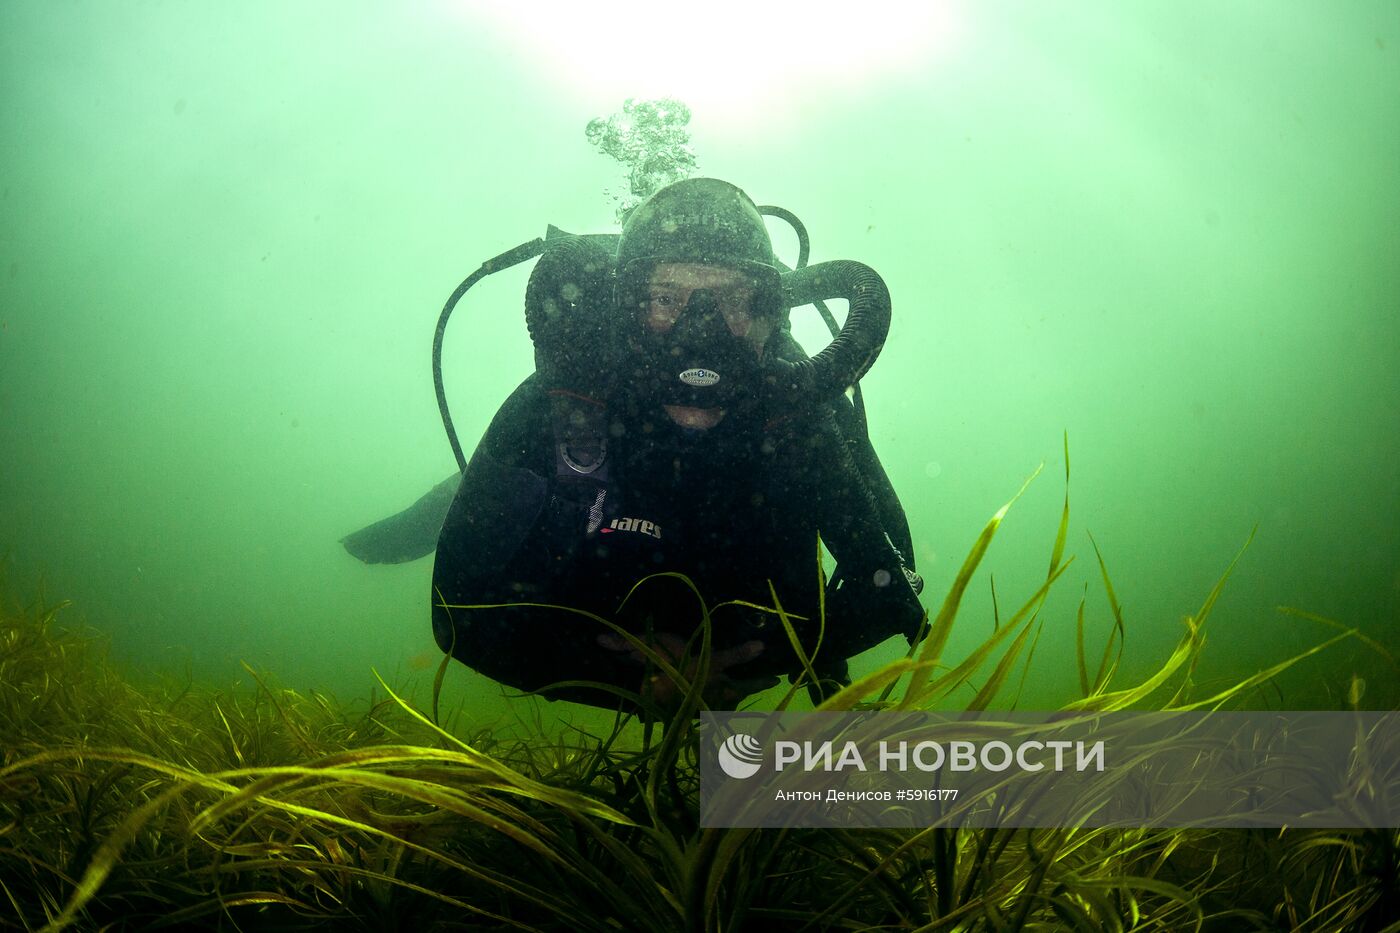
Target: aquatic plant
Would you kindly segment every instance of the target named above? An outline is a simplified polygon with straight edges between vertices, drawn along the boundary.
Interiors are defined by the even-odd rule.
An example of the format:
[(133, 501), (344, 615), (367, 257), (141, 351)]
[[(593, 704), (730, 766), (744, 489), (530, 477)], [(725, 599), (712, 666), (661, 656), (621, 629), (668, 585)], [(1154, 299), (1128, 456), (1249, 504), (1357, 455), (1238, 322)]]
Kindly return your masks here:
[[(389, 688), (363, 708), (347, 708), (315, 692), (293, 692), (254, 672), (252, 689), (215, 691), (189, 682), (138, 687), (116, 674), (92, 634), (62, 627), (59, 606), (34, 605), (0, 612), (0, 926), (9, 929), (463, 929), (720, 931), (746, 928), (974, 930), (1394, 930), (1400, 922), (1398, 831), (1337, 832), (1080, 829), (764, 830), (700, 828), (694, 714), (702, 707), (709, 629), (702, 628), (690, 667), (637, 644), (682, 689), (668, 718), (645, 725), (622, 715), (601, 735), (573, 731), (505, 740), (488, 733), (459, 737)], [(914, 650), (825, 700), (823, 708), (920, 707), (972, 685), (971, 709), (990, 709), (1030, 663), (1049, 589), (1065, 574), (1068, 495), (1043, 583), (965, 659), (945, 663), (944, 651), (965, 593), (1011, 504), (996, 513), (978, 538)], [(1352, 629), (1223, 690), (1198, 698), (1192, 678), (1227, 570), (1186, 624), (1179, 644), (1157, 671), (1135, 684), (1119, 685), (1117, 660), (1126, 626), (1104, 559), (1094, 548), (1112, 616), (1102, 651), (1091, 651), (1084, 603), (1077, 610), (1079, 694), (1065, 709), (1212, 708), (1234, 700)], [(782, 706), (804, 689), (799, 677)]]

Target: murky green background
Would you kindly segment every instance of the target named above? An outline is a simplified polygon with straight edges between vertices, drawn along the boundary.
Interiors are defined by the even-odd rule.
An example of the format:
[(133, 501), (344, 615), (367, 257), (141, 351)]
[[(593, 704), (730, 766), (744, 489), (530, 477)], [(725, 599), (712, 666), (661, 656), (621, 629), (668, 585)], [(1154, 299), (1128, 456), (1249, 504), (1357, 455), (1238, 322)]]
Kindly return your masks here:
[[(983, 523), (1042, 461), (1047, 467), (1010, 514), (988, 559), (1004, 617), (1043, 580), (1063, 494), (1063, 432), (1071, 445), (1074, 566), (1051, 602), (1022, 706), (1059, 703), (1074, 686), (1073, 617), (1085, 588), (1096, 653), (1109, 620), (1088, 531), (1102, 548), (1128, 619), (1128, 671), (1151, 671), (1256, 525), (1259, 530), (1214, 614), (1204, 681), (1247, 674), (1333, 633), (1274, 608), (1297, 606), (1361, 628), (1395, 649), (1400, 598), (1400, 4), (1377, 2), (1020, 2), (942, 4), (916, 16), (865, 3), (845, 9), (727, 10), (662, 22), (646, 5), (510, 13), (498, 4), (7, 3), (0, 10), (4, 135), (0, 249), (0, 544), (17, 594), (69, 598), (123, 659), (227, 682), (245, 659), (293, 686), (367, 695), (373, 666), (395, 683), (430, 677), (429, 564), (364, 568), (338, 548), (342, 534), (404, 506), (452, 469), (427, 366), (433, 325), (447, 293), (480, 262), (556, 224), (578, 232), (610, 230), (620, 168), (588, 147), (582, 128), (630, 96), (672, 91), (690, 103), (700, 169), (799, 213), (813, 234), (814, 260), (853, 257), (879, 268), (896, 298), (891, 342), (865, 385), (874, 439), (907, 506), (934, 608)], [(531, 364), (519, 267), (474, 289), (453, 324), (445, 356), (458, 430), (469, 445)], [(1260, 701), (1286, 706), (1333, 704), (1354, 669), (1369, 679), (1368, 703), (1395, 703), (1390, 669), (1354, 646), (1311, 660)], [(987, 574), (975, 583), (950, 655), (958, 658), (992, 629)], [(457, 666), (449, 685), (474, 708), (496, 709), (496, 687)]]

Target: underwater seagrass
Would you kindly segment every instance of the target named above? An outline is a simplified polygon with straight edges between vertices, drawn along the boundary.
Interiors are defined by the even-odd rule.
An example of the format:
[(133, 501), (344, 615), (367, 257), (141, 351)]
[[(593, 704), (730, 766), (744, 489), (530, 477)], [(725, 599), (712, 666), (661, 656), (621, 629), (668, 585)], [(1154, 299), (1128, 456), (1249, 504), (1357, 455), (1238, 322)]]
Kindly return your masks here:
[[(719, 931), (746, 928), (976, 930), (1388, 930), (1400, 923), (1400, 830), (1358, 832), (1087, 829), (761, 830), (700, 828), (694, 715), (700, 707), (709, 630), (699, 632), (694, 678), (670, 671), (685, 690), (670, 720), (653, 728), (621, 716), (605, 735), (570, 732), (505, 741), (484, 732), (465, 741), (391, 691), (364, 709), (348, 709), (319, 694), (288, 691), (255, 674), (255, 689), (215, 691), (189, 683), (137, 687), (114, 672), (94, 635), (60, 625), (61, 606), (10, 606), (0, 621), (0, 929), (462, 929)], [(1044, 583), (963, 661), (946, 665), (941, 658), (963, 597), (1011, 502), (987, 523), (910, 657), (878, 669), (827, 700), (822, 708), (920, 707), (969, 684), (977, 689), (967, 709), (991, 709), (1033, 652), (1047, 592), (1065, 574), (1068, 495)], [(1133, 685), (1115, 684), (1125, 625), (1102, 554), (1097, 557), (1113, 616), (1096, 665), (1089, 657), (1083, 603), (1077, 617), (1081, 696), (1065, 709), (1175, 708), (1236, 700), (1300, 660), (1356, 633), (1352, 628), (1207, 698), (1194, 698), (1191, 679), (1226, 572), (1188, 621), (1178, 647), (1154, 674)], [(799, 676), (779, 708), (803, 694)]]

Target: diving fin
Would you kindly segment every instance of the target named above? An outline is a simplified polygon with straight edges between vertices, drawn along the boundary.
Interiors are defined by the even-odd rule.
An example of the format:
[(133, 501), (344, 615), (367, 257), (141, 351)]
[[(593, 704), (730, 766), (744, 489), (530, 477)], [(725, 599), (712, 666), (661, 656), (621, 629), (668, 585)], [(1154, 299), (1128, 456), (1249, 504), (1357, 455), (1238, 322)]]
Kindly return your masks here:
[(340, 542), (351, 555), (366, 563), (405, 563), (427, 556), (435, 551), (442, 525), (460, 484), (461, 474), (454, 472), (406, 509), (345, 536)]

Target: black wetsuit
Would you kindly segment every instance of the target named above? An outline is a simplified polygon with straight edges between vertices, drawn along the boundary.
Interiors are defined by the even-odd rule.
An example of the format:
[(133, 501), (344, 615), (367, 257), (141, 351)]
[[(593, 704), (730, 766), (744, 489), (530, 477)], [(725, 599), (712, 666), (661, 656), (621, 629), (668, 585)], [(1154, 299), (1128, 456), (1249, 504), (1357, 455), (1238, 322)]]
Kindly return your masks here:
[[(758, 657), (726, 672), (735, 679), (793, 672), (800, 666), (777, 614), (739, 605), (735, 601), (773, 608), (775, 595), (809, 652), (817, 642), (820, 613), (819, 531), (839, 561), (840, 585), (829, 588), (819, 667), (844, 671), (843, 659), (896, 633), (913, 634), (922, 613), (885, 529), (907, 549), (908, 532), (902, 514), (881, 521), (882, 503), (851, 478), (852, 454), (830, 408), (765, 424), (755, 415), (732, 414), (710, 431), (685, 431), (655, 409), (616, 399), (610, 409), (607, 482), (559, 477), (549, 397), (532, 375), (503, 404), (471, 458), (439, 537), (434, 575), (434, 630), (439, 645), (478, 672), (526, 691), (564, 682), (592, 681), (636, 691), (642, 670), (626, 653), (601, 646), (598, 638), (611, 630), (590, 616), (602, 616), (635, 633), (671, 632), (688, 639), (702, 621), (701, 597), (711, 611), (713, 643), (717, 649), (758, 638), (766, 647)], [(612, 706), (618, 701), (607, 692), (576, 685), (549, 691), (547, 695)], [(836, 414), (848, 414), (850, 405), (840, 398)], [(882, 471), (875, 481), (889, 488)]]

